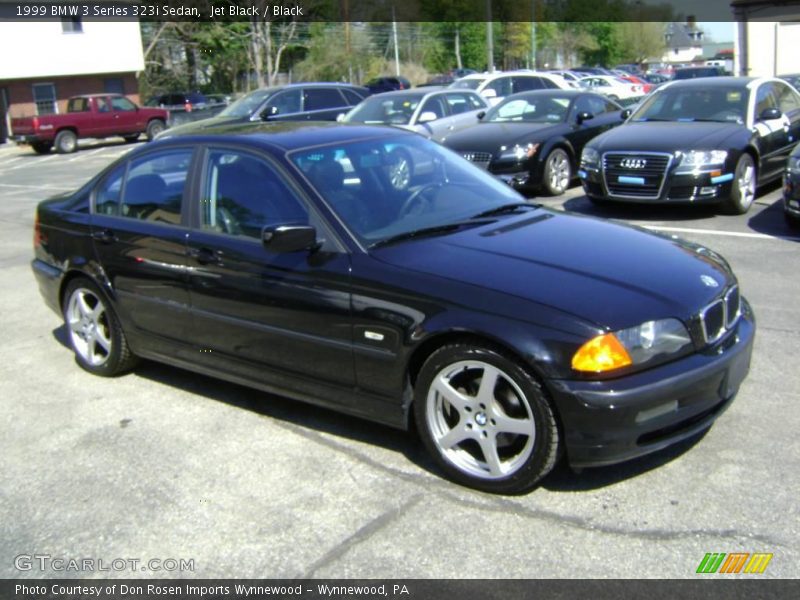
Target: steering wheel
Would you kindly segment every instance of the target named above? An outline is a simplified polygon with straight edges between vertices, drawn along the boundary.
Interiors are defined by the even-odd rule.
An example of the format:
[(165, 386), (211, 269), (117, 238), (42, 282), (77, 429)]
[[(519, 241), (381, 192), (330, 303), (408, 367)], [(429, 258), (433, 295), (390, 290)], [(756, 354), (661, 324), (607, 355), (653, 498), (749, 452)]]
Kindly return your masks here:
[[(420, 186), (411, 193), (402, 204), (398, 212), (398, 217), (404, 217), (411, 214), (423, 212), (421, 204), (421, 200), (425, 200), (423, 194), (425, 192), (442, 186), (442, 182), (431, 182)], [(419, 208), (414, 206), (420, 204)], [(418, 210), (411, 210), (415, 208)]]

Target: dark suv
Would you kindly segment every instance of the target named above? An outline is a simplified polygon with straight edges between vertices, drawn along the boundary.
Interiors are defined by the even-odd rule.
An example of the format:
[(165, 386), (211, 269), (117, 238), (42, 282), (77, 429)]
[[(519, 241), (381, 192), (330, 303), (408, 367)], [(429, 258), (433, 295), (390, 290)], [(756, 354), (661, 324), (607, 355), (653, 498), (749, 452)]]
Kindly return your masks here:
[(390, 91), (409, 89), (412, 87), (410, 82), (406, 78), (399, 76), (386, 76), (372, 79), (366, 83), (366, 86), (372, 94)]
[(722, 67), (716, 66), (705, 66), (701, 67), (692, 67), (680, 68), (675, 70), (673, 79), (676, 80), (691, 79), (695, 78), (723, 76), (728, 74)]
[(259, 89), (248, 94), (229, 105), (216, 116), (178, 128), (177, 132), (184, 132), (188, 128), (200, 130), (222, 124), (258, 121), (294, 121), (313, 120), (334, 121), (339, 115), (347, 112), (370, 94), (368, 89), (347, 84), (329, 83), (298, 83)]

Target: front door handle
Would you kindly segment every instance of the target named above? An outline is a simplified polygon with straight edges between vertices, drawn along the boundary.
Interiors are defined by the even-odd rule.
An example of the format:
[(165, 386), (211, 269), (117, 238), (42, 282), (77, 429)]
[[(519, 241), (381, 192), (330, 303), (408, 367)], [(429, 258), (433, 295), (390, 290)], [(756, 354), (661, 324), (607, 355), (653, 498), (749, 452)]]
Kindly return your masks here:
[(117, 241), (117, 237), (111, 229), (106, 228), (98, 231), (94, 231), (90, 236), (95, 240), (105, 244), (109, 244), (113, 243)]
[(187, 253), (190, 257), (195, 259), (198, 263), (203, 265), (212, 264), (217, 264), (221, 263), (222, 253), (221, 251), (215, 251), (205, 247), (197, 249), (190, 249)]

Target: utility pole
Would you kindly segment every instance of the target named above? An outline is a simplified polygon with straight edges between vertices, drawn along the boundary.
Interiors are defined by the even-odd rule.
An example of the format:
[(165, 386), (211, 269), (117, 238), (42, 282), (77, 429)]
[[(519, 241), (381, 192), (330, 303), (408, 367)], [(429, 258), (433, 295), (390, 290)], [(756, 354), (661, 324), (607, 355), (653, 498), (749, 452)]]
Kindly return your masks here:
[(537, 4), (536, 0), (532, 0), (532, 9), (531, 32), (531, 37), (530, 68), (536, 71), (536, 36), (537, 8)]
[(486, 0), (487, 22), (487, 71), (490, 73), (494, 73), (494, 59), (493, 36), (492, 9), (491, 0)]
[(394, 52), (395, 56), (396, 76), (400, 76), (399, 57), (399, 50), (397, 32), (397, 25), (395, 15), (395, 10), (393, 5), (392, 7), (392, 14), (393, 22), (392, 20), (393, 36)]

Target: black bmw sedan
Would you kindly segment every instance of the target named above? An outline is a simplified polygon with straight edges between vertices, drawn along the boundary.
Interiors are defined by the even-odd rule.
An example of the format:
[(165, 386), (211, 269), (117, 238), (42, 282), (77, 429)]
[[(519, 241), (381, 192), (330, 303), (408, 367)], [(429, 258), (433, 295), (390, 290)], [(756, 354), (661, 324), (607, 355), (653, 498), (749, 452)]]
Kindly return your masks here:
[[(491, 492), (516, 493), (532, 488), (564, 454), (573, 466), (605, 465), (653, 452), (705, 429), (730, 405), (749, 368), (755, 328), (753, 315), (726, 260), (707, 248), (601, 220), (551, 211), (525, 202), (514, 190), (442, 147), (410, 132), (360, 126), (286, 123), (227, 127), (158, 141), (125, 155), (75, 192), (40, 203), (36, 213), (33, 269), (45, 302), (62, 316), (78, 364), (91, 373), (109, 377), (132, 369), (141, 357), (332, 408), (398, 428), (416, 427), (435, 462), (455, 481)], [(396, 185), (397, 152), (412, 160), (408, 185)]]
[(551, 195), (560, 195), (567, 189), (574, 176), (583, 146), (595, 136), (622, 123), (620, 105), (598, 94), (578, 91), (558, 90), (542, 90), (511, 95), (483, 115), (475, 125), (435, 139), (515, 187), (524, 190), (542, 190)]
[(759, 185), (781, 177), (788, 154), (800, 138), (800, 94), (784, 81), (777, 79), (714, 77), (667, 83), (650, 94), (621, 127), (597, 137), (584, 148), (579, 173), (587, 196), (596, 203), (609, 200), (628, 202), (718, 204), (726, 213), (745, 214), (754, 201)]

